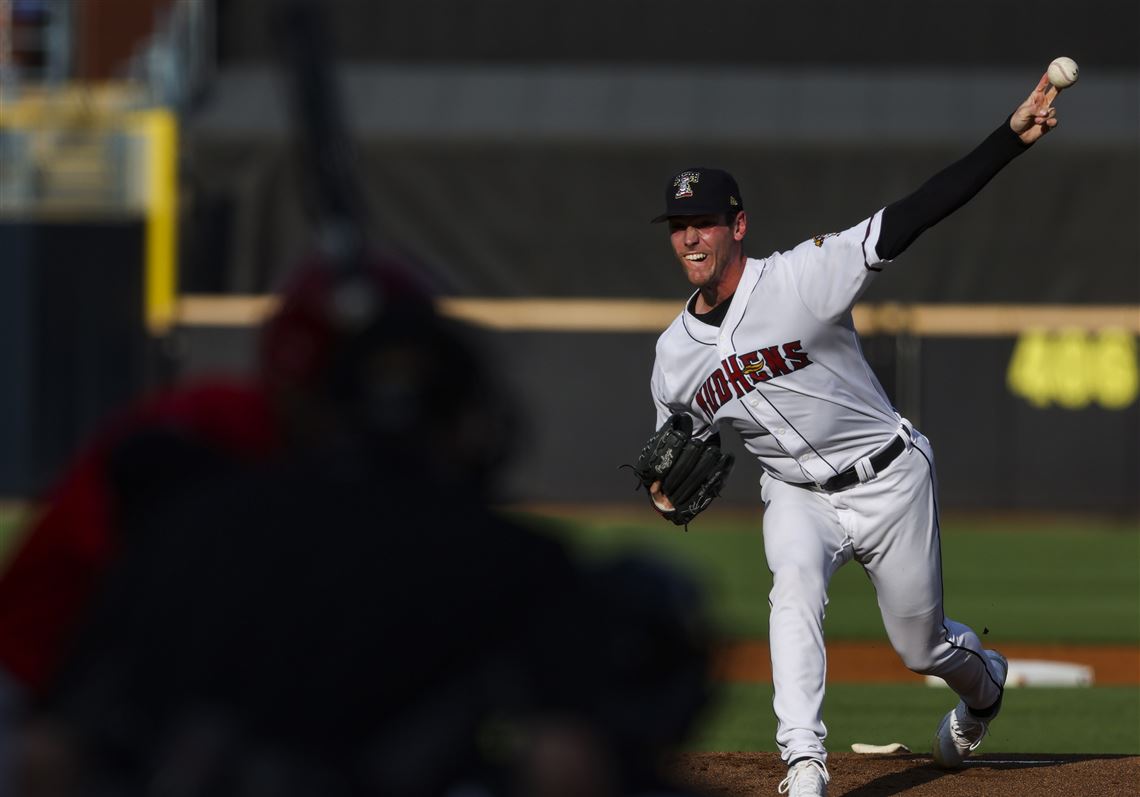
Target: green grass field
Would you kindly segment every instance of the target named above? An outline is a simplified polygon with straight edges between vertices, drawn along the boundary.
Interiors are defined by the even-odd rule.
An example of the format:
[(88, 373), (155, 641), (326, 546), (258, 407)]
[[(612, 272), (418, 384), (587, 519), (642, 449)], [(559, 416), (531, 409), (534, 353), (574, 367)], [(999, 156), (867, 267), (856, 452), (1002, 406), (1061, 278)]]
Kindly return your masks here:
[[(981, 631), (988, 627), (994, 641), (1140, 644), (1140, 529), (1134, 524), (1103, 522), (1075, 525), (1058, 522), (1036, 529), (1003, 530), (994, 525), (949, 520), (943, 531), (943, 568), (946, 614)], [(581, 522), (538, 518), (534, 521), (589, 556), (628, 550), (645, 551), (678, 564), (707, 586), (713, 617), (725, 636), (759, 638), (767, 635), (767, 595), (771, 587), (759, 526), (700, 518), (687, 534), (648, 513), (644, 523)], [(859, 566), (854, 562), (841, 569), (831, 584), (826, 631), (830, 639), (885, 639), (870, 583)]]
[[(987, 641), (1000, 648), (1002, 641), (1083, 644), (1140, 644), (1140, 529), (1135, 522), (1093, 521), (1017, 522), (1014, 529), (998, 523), (948, 519), (943, 532), (944, 572), (947, 614), (978, 629), (990, 628)], [(721, 632), (730, 637), (765, 638), (767, 631), (767, 594), (771, 585), (758, 524), (702, 517), (687, 534), (648, 514), (644, 523), (531, 519), (589, 557), (636, 549), (680, 564), (707, 586), (710, 612)], [(986, 752), (1087, 752), (1140, 754), (1140, 686), (1010, 690), (1002, 715), (985, 747)], [(916, 752), (926, 752), (939, 719), (956, 701), (950, 690), (919, 685), (830, 685), (824, 712), (832, 751), (847, 750), (852, 742), (903, 742)], [(775, 750), (770, 685), (732, 684), (722, 686), (720, 696), (689, 745), (693, 750)], [(870, 583), (856, 563), (844, 567), (833, 580), (826, 627), (830, 639), (885, 639)]]
[[(1000, 719), (993, 723), (982, 753), (1109, 753), (1140, 754), (1140, 695), (1136, 687), (1098, 687), (1082, 689), (1023, 688), (1007, 690)], [(944, 713), (956, 704), (956, 697), (949, 689), (902, 685), (843, 685), (829, 685), (824, 707), (828, 749), (837, 752), (849, 751), (853, 742), (880, 744), (903, 742), (915, 753), (928, 753), (933, 733)], [(775, 719), (771, 708), (772, 690), (769, 684), (722, 684), (719, 696), (686, 747), (698, 751), (775, 751)]]

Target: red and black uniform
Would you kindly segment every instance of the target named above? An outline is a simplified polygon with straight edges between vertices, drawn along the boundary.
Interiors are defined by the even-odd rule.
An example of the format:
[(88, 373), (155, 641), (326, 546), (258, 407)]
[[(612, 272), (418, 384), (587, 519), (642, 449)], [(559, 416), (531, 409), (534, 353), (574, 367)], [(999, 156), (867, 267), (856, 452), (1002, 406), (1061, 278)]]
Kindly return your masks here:
[(279, 448), (279, 436), (267, 398), (260, 388), (233, 382), (211, 381), (175, 389), (148, 398), (119, 417), (78, 456), (47, 500), (43, 514), (35, 520), (0, 576), (0, 667), (34, 695), (47, 686), (67, 652), (103, 576), (132, 526), (132, 520), (148, 507), (196, 484), (201, 478), (221, 476), (230, 465), (265, 459)]

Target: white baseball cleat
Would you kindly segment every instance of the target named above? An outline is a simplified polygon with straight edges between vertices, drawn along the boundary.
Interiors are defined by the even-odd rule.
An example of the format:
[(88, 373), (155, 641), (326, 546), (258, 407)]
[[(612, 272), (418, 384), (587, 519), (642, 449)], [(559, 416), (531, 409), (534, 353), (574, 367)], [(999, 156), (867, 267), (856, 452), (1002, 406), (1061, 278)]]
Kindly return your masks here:
[(791, 797), (826, 797), (829, 777), (826, 767), (823, 762), (817, 759), (804, 759), (794, 764), (790, 769), (787, 776), (779, 785), (778, 794), (787, 794)]
[[(944, 717), (933, 740), (932, 752), (935, 763), (940, 767), (946, 769), (955, 769), (960, 767), (965, 759), (979, 746), (987, 733), (989, 724), (995, 719), (1001, 709), (1001, 697), (992, 714), (984, 718), (975, 716), (961, 699), (956, 707)], [(991, 671), (1004, 687), (1008, 671), (1008, 664), (1004, 656), (993, 650), (983, 650)]]

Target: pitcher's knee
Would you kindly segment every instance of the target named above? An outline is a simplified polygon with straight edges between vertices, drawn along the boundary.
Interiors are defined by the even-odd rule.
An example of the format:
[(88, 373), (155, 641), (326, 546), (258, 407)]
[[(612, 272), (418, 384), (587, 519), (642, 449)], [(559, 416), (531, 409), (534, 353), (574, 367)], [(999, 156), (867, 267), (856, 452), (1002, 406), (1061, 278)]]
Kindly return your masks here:
[(937, 667), (935, 651), (929, 648), (921, 649), (896, 649), (904, 665), (910, 670), (918, 674), (928, 674), (934, 671)]

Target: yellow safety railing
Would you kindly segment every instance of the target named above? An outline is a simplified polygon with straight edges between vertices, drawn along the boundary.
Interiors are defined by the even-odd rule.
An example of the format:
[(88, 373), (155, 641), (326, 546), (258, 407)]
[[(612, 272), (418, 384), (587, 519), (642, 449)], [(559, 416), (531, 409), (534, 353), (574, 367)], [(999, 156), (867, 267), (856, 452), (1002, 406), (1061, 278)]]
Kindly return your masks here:
[[(1118, 329), (1140, 335), (1140, 305), (996, 305), (867, 303), (856, 305), (853, 318), (861, 334), (909, 334), (925, 337), (1015, 337), (1029, 330), (1077, 328), (1091, 330)], [(682, 303), (673, 300), (518, 298), (442, 298), (439, 303), (444, 314), (486, 327), (507, 331), (589, 332), (661, 332), (679, 312)], [(175, 315), (177, 323), (185, 325), (240, 326), (258, 324), (276, 305), (276, 297), (269, 295), (187, 295), (180, 298)]]
[[(31, 159), (45, 160), (43, 166), (50, 169), (53, 142), (104, 141), (109, 136), (122, 136), (126, 142), (127, 168), (119, 168), (112, 176), (116, 181), (112, 195), (50, 197), (33, 194), (6, 202), (4, 210), (18, 215), (77, 218), (123, 213), (141, 213), (145, 221), (144, 266), (144, 317), (151, 334), (162, 334), (174, 323), (177, 313), (178, 124), (176, 115), (166, 108), (146, 106), (141, 88), (125, 82), (93, 85), (79, 84), (22, 91), (18, 96), (6, 95), (0, 103), (0, 133), (25, 137), (31, 144), (26, 149)], [(85, 154), (101, 164), (104, 150), (97, 147)], [(20, 164), (4, 164), (12, 175)]]
[[(1109, 410), (1122, 410), (1132, 405), (1140, 394), (1137, 337), (1140, 333), (1140, 305), (950, 305), (885, 303), (856, 305), (853, 316), (861, 335), (900, 335), (900, 367), (913, 377), (919, 357), (916, 341), (931, 338), (1016, 338), (1006, 374), (1007, 389), (1037, 407), (1057, 406), (1075, 411), (1094, 404)], [(527, 332), (627, 332), (658, 333), (671, 323), (681, 305), (675, 300), (653, 300), (520, 298), (510, 299), (441, 298), (440, 309), (446, 315), (500, 331)], [(187, 295), (178, 301), (176, 323), (186, 326), (254, 326), (276, 309), (277, 298), (269, 295), (241, 296)]]
[(176, 318), (177, 282), (178, 177), (177, 173), (178, 129), (176, 115), (165, 109), (152, 109), (131, 114), (131, 127), (146, 140), (145, 193), (146, 242), (145, 247), (145, 310), (147, 326), (153, 334), (162, 334), (170, 328)]

